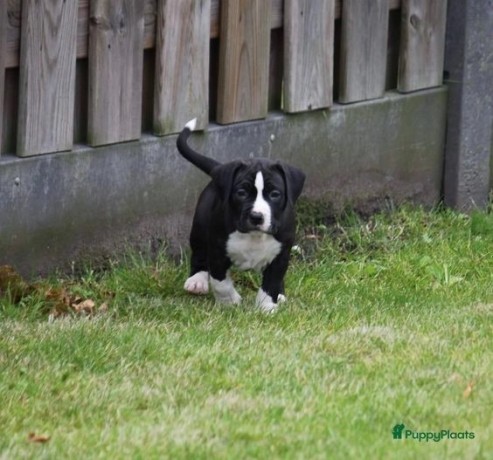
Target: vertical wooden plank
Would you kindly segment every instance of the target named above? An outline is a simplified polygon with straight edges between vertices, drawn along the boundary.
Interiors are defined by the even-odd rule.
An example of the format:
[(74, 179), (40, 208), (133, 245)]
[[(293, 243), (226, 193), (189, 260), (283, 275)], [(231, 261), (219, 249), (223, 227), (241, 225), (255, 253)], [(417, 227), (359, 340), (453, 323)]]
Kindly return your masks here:
[(21, 34), (19, 104), (17, 153), (21, 156), (25, 156), (71, 149), (73, 142), (73, 125), (77, 26), (77, 1), (49, 0), (41, 2), (36, 0), (25, 0), (23, 4)]
[(94, 146), (138, 139), (141, 133), (144, 36), (144, 2), (140, 0), (91, 0), (89, 26), (89, 85), (88, 116), (88, 142)]
[(341, 36), (340, 92), (339, 101), (347, 103), (382, 97), (385, 90), (387, 43), (389, 19), (389, 0), (374, 0), (370, 1), (352, 0), (345, 0), (342, 5)]
[(159, 135), (179, 132), (187, 121), (197, 116), (198, 128), (203, 129), (208, 123), (208, 102), (210, 30), (210, 0), (158, 0), (158, 8), (156, 26), (156, 62), (154, 108), (154, 132)]
[(440, 85), (443, 79), (443, 71), (447, 0), (402, 0), (401, 40), (398, 76), (398, 90), (402, 92), (408, 92)]
[(229, 123), (261, 118), (267, 116), (268, 106), (270, 36), (270, 1), (260, 0), (223, 0), (221, 4), (220, 49), (219, 63), (217, 119), (218, 123)]
[(3, 126), (4, 104), (4, 90), (5, 78), (7, 51), (6, 43), (7, 41), (7, 36), (6, 32), (7, 24), (7, 3), (4, 1), (0, 3), (0, 154), (1, 156), (3, 141)]
[(332, 105), (333, 69), (335, 4), (334, 0), (286, 0), (285, 4), (284, 19), (285, 66), (284, 109), (288, 112), (297, 112), (326, 107)]

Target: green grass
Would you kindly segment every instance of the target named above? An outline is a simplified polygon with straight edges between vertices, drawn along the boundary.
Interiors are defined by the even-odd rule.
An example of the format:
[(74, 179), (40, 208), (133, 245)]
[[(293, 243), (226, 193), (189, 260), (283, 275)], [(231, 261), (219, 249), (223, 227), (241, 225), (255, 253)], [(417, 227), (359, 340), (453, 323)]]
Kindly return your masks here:
[[(287, 279), (288, 303), (273, 315), (264, 315), (253, 308), (258, 276), (237, 273), (236, 280), (245, 302), (239, 309), (216, 306), (210, 297), (190, 298), (181, 288), (187, 272), (186, 263), (176, 265), (163, 257), (153, 262), (135, 255), (100, 274), (89, 270), (81, 279), (44, 281), (98, 302), (109, 301), (109, 311), (91, 318), (71, 316), (49, 321), (40, 295), (34, 295), (13, 306), (6, 298), (0, 300), (0, 459), (39, 458), (306, 459), (405, 459), (428, 458), (493, 459), (493, 215), (477, 213), (469, 217), (448, 211), (427, 212), (406, 208), (389, 215), (378, 215), (365, 222), (351, 215), (335, 226), (316, 226), (300, 239), (301, 250), (294, 256)], [(392, 440), (391, 430), (397, 422), (416, 432), (441, 431), (474, 432), (474, 440), (445, 439), (440, 441)], [(29, 432), (51, 436), (45, 444), (28, 442)]]

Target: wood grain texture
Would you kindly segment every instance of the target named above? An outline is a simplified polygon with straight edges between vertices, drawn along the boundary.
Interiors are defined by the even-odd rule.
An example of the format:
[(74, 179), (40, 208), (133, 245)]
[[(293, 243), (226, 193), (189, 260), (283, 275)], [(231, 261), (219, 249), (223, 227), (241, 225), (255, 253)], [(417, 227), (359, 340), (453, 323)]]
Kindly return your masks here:
[[(7, 53), (6, 64), (8, 68), (18, 66), (19, 60), (20, 36), (20, 10), (21, 0), (7, 0), (8, 8)], [(89, 0), (79, 0), (77, 54), (77, 58), (85, 58), (88, 54), (88, 34)], [(154, 47), (155, 37), (156, 0), (141, 0), (144, 2), (145, 14), (145, 22), (144, 45), (146, 49)], [(270, 0), (271, 4), (271, 27), (273, 29), (282, 27), (283, 21), (283, 0)], [(219, 34), (219, 0), (211, 0), (211, 38), (216, 38)], [(392, 10), (399, 9), (401, 0), (389, 0), (389, 8)], [(341, 0), (336, 0), (336, 8), (335, 17), (340, 18)]]
[(4, 2), (0, 2), (0, 156), (2, 152), (3, 140), (3, 127), (4, 105), (5, 74), (6, 70), (6, 53), (7, 33), (6, 29), (7, 25), (7, 4)]
[(221, 7), (221, 22), (217, 114), (217, 121), (222, 124), (262, 118), (267, 115), (268, 107), (270, 36), (270, 3), (263, 0), (223, 0)]
[(443, 80), (443, 71), (447, 2), (446, 0), (402, 0), (401, 44), (400, 48), (398, 78), (398, 90), (402, 92), (408, 92), (440, 85)]
[(370, 2), (358, 0), (345, 0), (342, 6), (341, 23), (341, 52), (340, 75), (340, 88), (339, 101), (345, 103), (372, 99), (382, 97), (385, 90), (387, 47), (389, 20), (389, 11), (388, 0), (374, 0)]
[(139, 138), (141, 134), (142, 104), (144, 15), (144, 4), (139, 0), (91, 0), (89, 52), (88, 131), (88, 143), (94, 146), (131, 140)]
[(285, 84), (284, 89), (284, 109), (288, 112), (298, 112), (327, 107), (332, 104), (334, 36), (334, 22), (335, 4), (333, 0), (286, 0), (284, 16), (284, 44), (285, 48), (284, 63)]
[(25, 156), (71, 149), (73, 142), (74, 95), (75, 82), (77, 9), (75, 2), (65, 2), (61, 0), (49, 0), (42, 2), (34, 0), (26, 0), (23, 4), (22, 27), (22, 43), (20, 61), (20, 74), (17, 154), (21, 156)]
[(156, 37), (156, 48), (154, 114), (154, 132), (159, 135), (179, 132), (190, 119), (197, 117), (197, 129), (204, 129), (208, 122), (209, 96), (210, 0), (182, 0), (178, 2), (170, 0), (158, 0), (158, 11)]

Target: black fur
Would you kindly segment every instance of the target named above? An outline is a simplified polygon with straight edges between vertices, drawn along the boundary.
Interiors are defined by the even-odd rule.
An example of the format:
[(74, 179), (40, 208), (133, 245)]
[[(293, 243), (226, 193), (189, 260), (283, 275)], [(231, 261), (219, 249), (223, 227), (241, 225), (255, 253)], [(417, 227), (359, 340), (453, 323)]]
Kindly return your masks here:
[[(187, 143), (192, 131), (186, 127), (178, 136), (177, 147), (182, 156), (211, 177), (211, 181), (202, 192), (199, 198), (194, 217), (190, 237), (190, 241), (192, 252), (190, 276), (202, 271), (207, 271), (214, 280), (221, 281), (225, 279), (234, 259), (228, 251), (228, 243), (234, 235), (251, 233), (268, 235), (264, 239), (275, 240), (280, 243), (280, 251), (262, 267), (263, 278), (262, 289), (276, 304), (279, 295), (284, 292), (283, 279), (288, 267), (290, 251), (295, 238), (295, 215), (294, 204), (302, 192), (305, 176), (301, 170), (286, 164), (265, 159), (256, 159), (245, 161), (237, 160), (223, 164), (202, 155), (191, 148)], [(270, 209), (271, 225), (261, 230), (261, 223), (268, 225), (258, 213), (253, 211), (257, 193), (255, 179), (259, 170), (262, 174), (264, 184), (263, 197)]]

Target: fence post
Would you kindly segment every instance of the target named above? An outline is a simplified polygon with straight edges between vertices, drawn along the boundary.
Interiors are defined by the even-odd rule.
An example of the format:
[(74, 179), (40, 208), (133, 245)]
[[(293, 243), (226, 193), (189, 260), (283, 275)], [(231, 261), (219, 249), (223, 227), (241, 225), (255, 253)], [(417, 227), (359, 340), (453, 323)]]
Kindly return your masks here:
[(0, 5), (0, 156), (2, 152), (3, 140), (3, 116), (4, 106), (3, 108), (4, 100), (4, 90), (6, 54), (7, 47), (6, 46), (7, 36), (6, 31), (7, 27), (7, 7), (6, 2), (1, 2)]
[(493, 24), (493, 0), (449, 0), (448, 4), (445, 62), (445, 79), (449, 88), (446, 149), (445, 155), (444, 196), (446, 205), (465, 211), (486, 206), (491, 184), (490, 158), (492, 153), (493, 133), (493, 42), (492, 38)]

